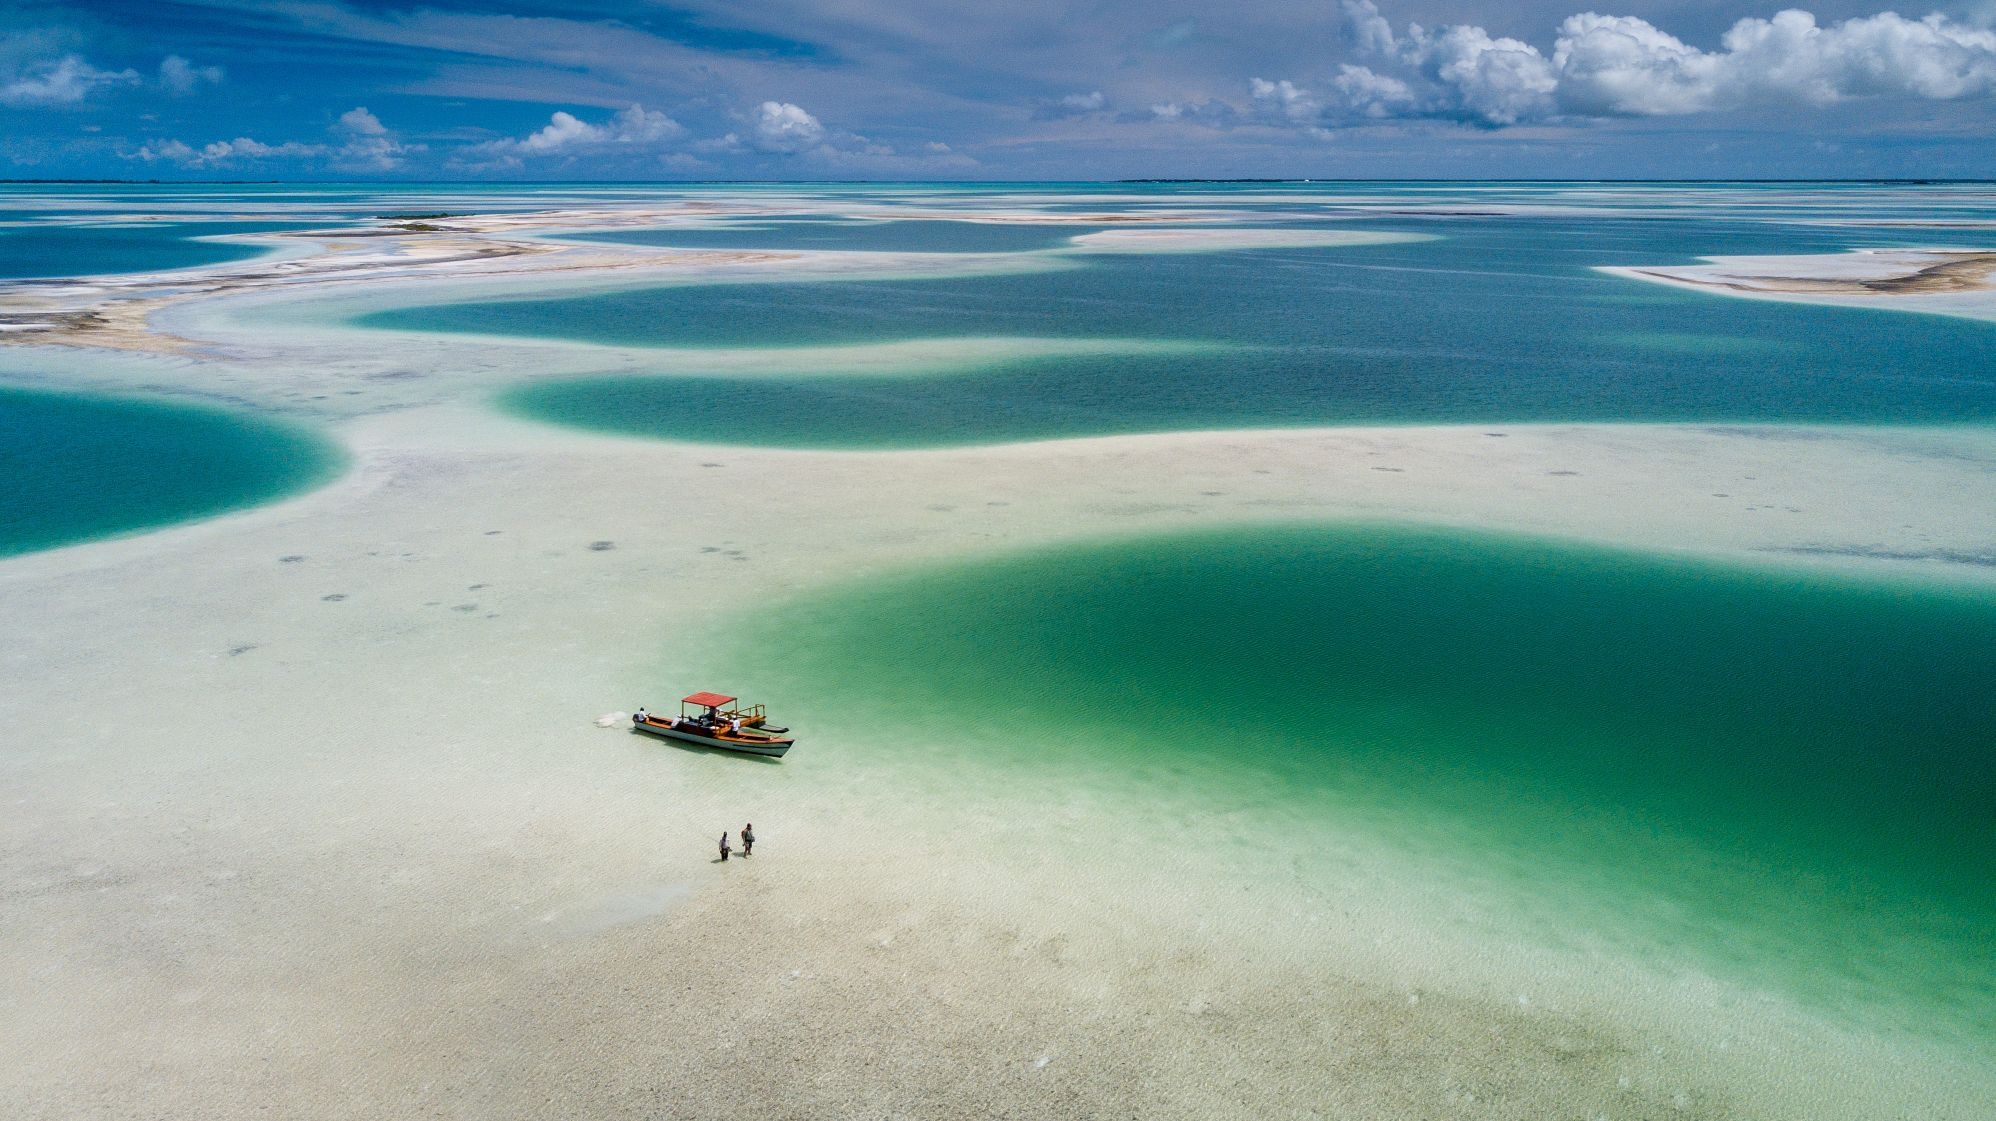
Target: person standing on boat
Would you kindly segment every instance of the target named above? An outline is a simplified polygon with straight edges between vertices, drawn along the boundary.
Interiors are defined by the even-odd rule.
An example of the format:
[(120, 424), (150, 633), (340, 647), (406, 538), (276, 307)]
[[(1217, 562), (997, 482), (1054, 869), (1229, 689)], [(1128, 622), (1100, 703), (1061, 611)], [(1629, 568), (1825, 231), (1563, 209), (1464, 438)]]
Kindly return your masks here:
[(719, 857), (720, 861), (725, 862), (730, 858), (731, 851), (730, 844), (730, 837), (727, 831), (724, 831), (719, 840)]
[(742, 849), (742, 854), (745, 858), (751, 855), (754, 838), (752, 823), (746, 823), (740, 834)]

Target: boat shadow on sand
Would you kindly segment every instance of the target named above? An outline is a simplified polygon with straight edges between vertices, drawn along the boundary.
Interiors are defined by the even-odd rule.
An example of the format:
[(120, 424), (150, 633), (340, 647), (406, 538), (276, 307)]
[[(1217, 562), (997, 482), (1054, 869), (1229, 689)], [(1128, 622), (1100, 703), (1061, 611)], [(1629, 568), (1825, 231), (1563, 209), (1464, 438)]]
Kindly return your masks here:
[(714, 747), (679, 739), (670, 739), (648, 734), (634, 726), (628, 729), (630, 735), (650, 743), (657, 744), (689, 753), (723, 757), (765, 765), (782, 765), (782, 758), (741, 752), (733, 749)]

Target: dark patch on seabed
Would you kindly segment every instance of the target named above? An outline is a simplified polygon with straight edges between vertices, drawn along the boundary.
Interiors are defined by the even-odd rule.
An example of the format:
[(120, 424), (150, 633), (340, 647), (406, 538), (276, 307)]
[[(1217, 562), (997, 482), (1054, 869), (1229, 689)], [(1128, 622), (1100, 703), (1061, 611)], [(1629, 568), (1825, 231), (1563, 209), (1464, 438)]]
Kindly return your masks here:
[[(1898, 561), (1937, 561), (1950, 564), (1996, 568), (1996, 549), (1980, 550), (1967, 550), (1944, 548), (1921, 550), (1896, 549), (1880, 546), (1859, 546), (1808, 545), (1773, 548), (1765, 551), (1806, 556), (1835, 556)], [(1996, 729), (1992, 729), (1992, 735), (1996, 735)]]

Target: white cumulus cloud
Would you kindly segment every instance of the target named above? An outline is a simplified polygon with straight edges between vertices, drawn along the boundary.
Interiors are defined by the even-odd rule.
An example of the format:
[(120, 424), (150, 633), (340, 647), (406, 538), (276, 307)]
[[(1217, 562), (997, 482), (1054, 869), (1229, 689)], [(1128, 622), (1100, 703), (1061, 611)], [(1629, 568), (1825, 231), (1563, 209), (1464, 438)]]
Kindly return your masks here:
[(79, 103), (99, 89), (140, 84), (142, 78), (136, 70), (109, 71), (97, 68), (74, 53), (55, 60), (42, 62), (15, 69), (0, 80), (0, 104), (15, 107), (65, 105)]
[(1938, 13), (1915, 21), (1890, 12), (1820, 26), (1809, 12), (1787, 9), (1770, 19), (1741, 19), (1722, 38), (1719, 51), (1708, 52), (1689, 45), (1638, 18), (1580, 14), (1563, 22), (1554, 52), (1562, 106), (1572, 112), (1597, 115), (1656, 116), (1726, 109), (1761, 102), (1785, 102), (1821, 106), (1855, 98), (1897, 96), (1944, 100), (1996, 93), (1996, 32), (1952, 22)]
[(291, 141), (269, 143), (245, 136), (208, 142), (197, 147), (178, 139), (151, 140), (123, 158), (149, 163), (170, 163), (189, 168), (221, 168), (273, 160), (301, 160), (323, 158), (333, 166), (347, 171), (382, 172), (402, 167), (407, 153), (424, 150), (422, 145), (404, 143), (366, 107), (356, 107), (342, 114), (331, 128), (335, 143)]
[(239, 159), (261, 159), (275, 157), (297, 157), (321, 154), (326, 148), (322, 145), (289, 141), (274, 145), (262, 143), (248, 137), (240, 137), (230, 141), (211, 142), (200, 150), (204, 162), (219, 163)]
[(1344, 15), (1347, 38), (1360, 53), (1379, 56), (1393, 55), (1397, 49), (1397, 39), (1389, 23), (1370, 0), (1340, 0), (1340, 7)]
[(1214, 129), (1228, 129), (1238, 122), (1240, 114), (1235, 107), (1220, 99), (1207, 98), (1196, 100), (1159, 102), (1149, 106), (1149, 119), (1161, 122), (1191, 124)]
[(404, 143), (364, 106), (357, 106), (341, 115), (333, 131), (345, 138), (335, 153), (334, 164), (342, 169), (369, 172), (381, 172), (394, 170), (402, 166), (408, 153), (423, 150), (423, 146)]
[(1444, 102), (1474, 122), (1492, 125), (1509, 125), (1548, 114), (1558, 81), (1550, 62), (1533, 46), (1512, 38), (1493, 38), (1483, 28), (1458, 25), (1430, 32), (1413, 25), (1401, 44), (1401, 56), (1423, 76), (1446, 92)]
[(761, 151), (779, 153), (799, 153), (819, 147), (826, 140), (826, 130), (816, 117), (797, 105), (785, 102), (765, 101), (757, 108), (753, 121), (752, 142)]
[(148, 163), (162, 161), (189, 164), (197, 159), (198, 155), (192, 147), (177, 139), (149, 141), (136, 151), (127, 155), (126, 159), (136, 159)]
[(658, 147), (683, 136), (686, 130), (667, 115), (635, 103), (600, 124), (588, 122), (565, 111), (552, 112), (548, 124), (524, 137), (500, 139), (473, 146), (467, 151), (489, 163), (516, 166), (526, 158), (594, 154)]
[(224, 80), (224, 72), (220, 66), (196, 66), (187, 59), (177, 55), (169, 55), (159, 64), (159, 82), (171, 95), (182, 96), (190, 94), (204, 84), (218, 84)]
[(149, 142), (125, 157), (149, 163), (165, 161), (192, 168), (223, 166), (272, 158), (295, 158), (320, 155), (327, 151), (326, 146), (292, 141), (275, 144), (264, 143), (248, 137), (238, 137), (231, 140), (212, 141), (198, 148), (176, 139)]
[(1264, 115), (1299, 123), (1315, 123), (1321, 115), (1322, 108), (1313, 94), (1296, 86), (1288, 80), (1271, 82), (1260, 78), (1253, 78), (1250, 83), (1250, 95), (1258, 110)]
[(1331, 84), (1340, 102), (1363, 118), (1381, 119), (1404, 115), (1418, 105), (1418, 99), (1407, 82), (1385, 75), (1379, 74), (1364, 66), (1342, 64)]
[(1550, 55), (1531, 44), (1465, 24), (1431, 29), (1413, 23), (1397, 33), (1371, 0), (1341, 0), (1346, 38), (1367, 65), (1344, 64), (1318, 95), (1286, 82), (1252, 81), (1249, 94), (1264, 118), (1310, 127), (1386, 118), (1454, 119), (1490, 129), (1539, 121), (1731, 111), (1766, 105), (1823, 106), (1864, 97), (1953, 99), (1996, 94), (1996, 32), (1936, 14), (1915, 20), (1889, 12), (1822, 25), (1800, 9), (1738, 21), (1709, 52), (1636, 17), (1583, 12), (1561, 22)]
[(549, 125), (513, 143), (518, 151), (533, 153), (556, 152), (597, 142), (605, 130), (598, 126), (591, 125), (564, 111), (557, 111), (552, 114)]
[(358, 106), (340, 115), (339, 127), (356, 136), (378, 136), (387, 134), (387, 129), (378, 118), (364, 106)]
[(1109, 105), (1110, 99), (1101, 89), (1072, 93), (1054, 99), (1040, 99), (1033, 102), (1032, 119), (1044, 121), (1076, 119), (1103, 112)]
[(713, 156), (765, 155), (802, 161), (844, 174), (901, 176), (956, 172), (977, 166), (977, 162), (940, 141), (931, 141), (903, 150), (856, 133), (828, 127), (808, 111), (791, 102), (764, 101), (746, 113), (747, 128), (691, 143), (692, 150)]

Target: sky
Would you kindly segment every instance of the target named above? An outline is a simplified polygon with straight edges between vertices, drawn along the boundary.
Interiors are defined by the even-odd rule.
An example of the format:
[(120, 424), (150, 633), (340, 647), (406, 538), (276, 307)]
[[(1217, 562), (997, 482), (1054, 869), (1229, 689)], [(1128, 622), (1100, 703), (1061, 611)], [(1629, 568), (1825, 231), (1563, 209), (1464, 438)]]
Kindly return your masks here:
[(1996, 0), (1891, 11), (1875, 0), (1825, 0), (1795, 10), (1734, 0), (1569, 0), (691, 0), (92, 0), (0, 2), (0, 177), (192, 180), (1092, 180), (1126, 178), (1996, 178)]

